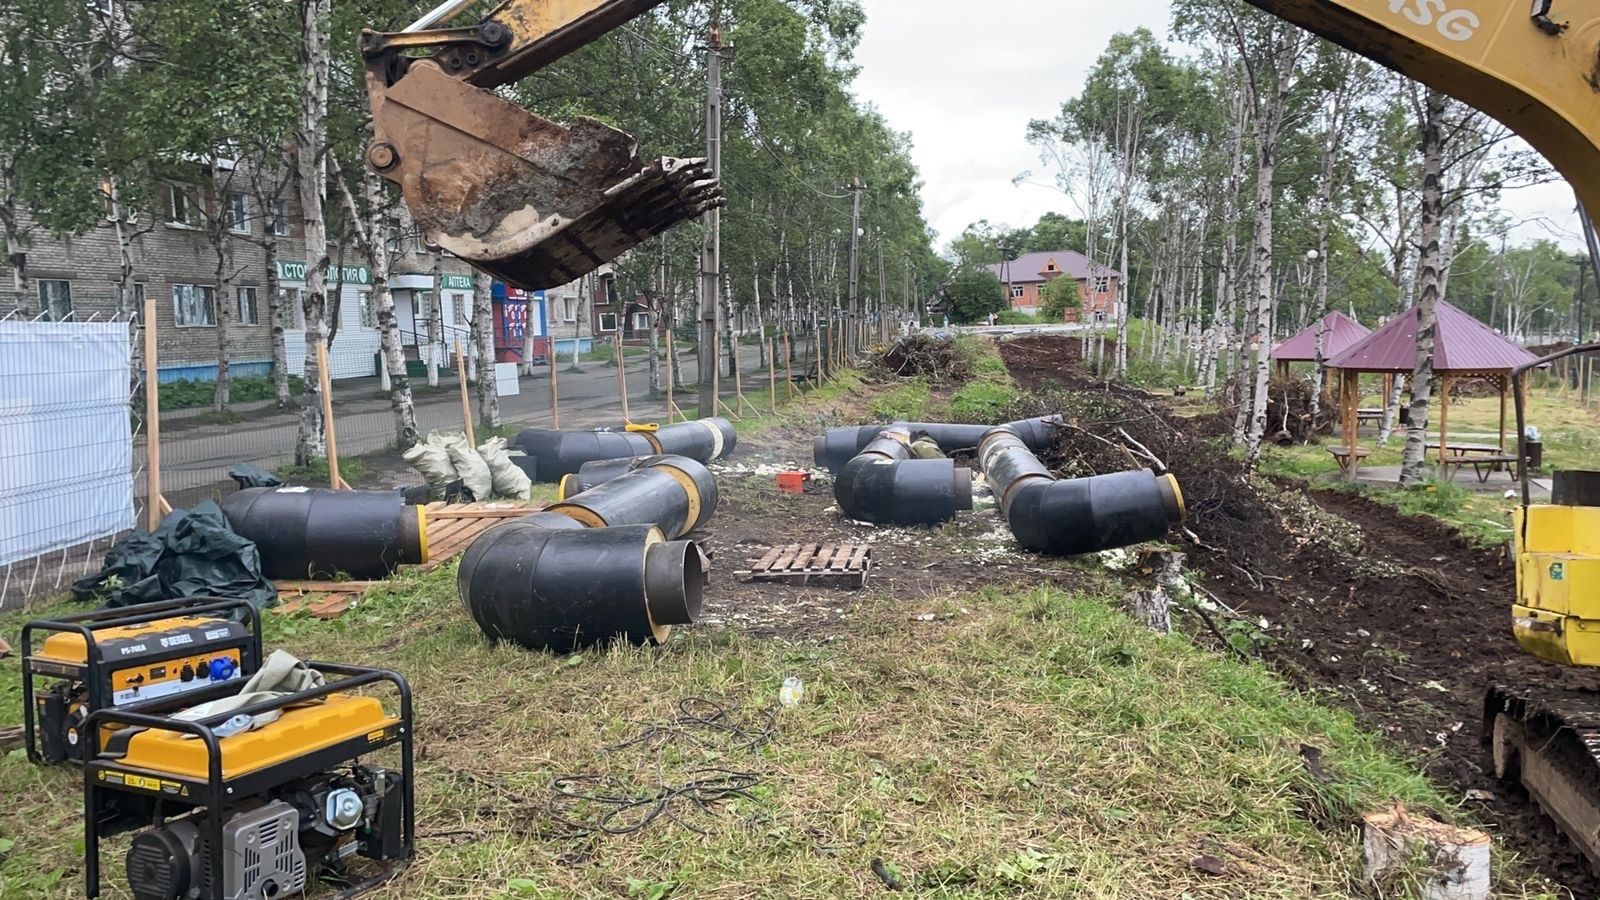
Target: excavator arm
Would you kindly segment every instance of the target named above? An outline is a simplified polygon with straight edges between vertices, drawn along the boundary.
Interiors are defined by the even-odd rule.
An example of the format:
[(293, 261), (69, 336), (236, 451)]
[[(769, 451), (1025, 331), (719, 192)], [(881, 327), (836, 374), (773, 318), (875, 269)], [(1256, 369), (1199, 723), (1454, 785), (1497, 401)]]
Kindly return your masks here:
[(431, 29), (472, 2), (447, 2), (411, 29), (396, 33), (364, 31), (360, 39), (375, 134), (366, 152), (367, 165), (398, 186), (425, 240), (513, 285), (532, 290), (559, 286), (590, 272), (643, 241), (722, 203), (722, 192), (703, 159), (640, 160), (634, 138), (595, 119), (580, 118), (568, 127), (529, 112), (490, 90), (514, 82), (584, 46), (658, 5), (663, 0), (506, 0), (474, 26)]
[(1252, 4), (1479, 109), (1500, 121), (1540, 151), (1569, 182), (1587, 210), (1600, 210), (1600, 0), (1249, 0)]

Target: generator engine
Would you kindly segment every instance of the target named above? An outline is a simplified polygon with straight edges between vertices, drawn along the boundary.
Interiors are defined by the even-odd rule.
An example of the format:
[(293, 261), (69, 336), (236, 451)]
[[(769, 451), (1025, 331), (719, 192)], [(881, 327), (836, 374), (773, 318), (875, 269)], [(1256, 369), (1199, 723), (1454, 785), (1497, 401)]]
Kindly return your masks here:
[(232, 900), (269, 900), (303, 893), (309, 872), (322, 867), (338, 870), (354, 855), (376, 860), (399, 859), (403, 854), (400, 773), (359, 764), (344, 772), (318, 775), (271, 792), (266, 798), (238, 806), (222, 823), (223, 884), (211, 885), (207, 867), (212, 850), (204, 834), (204, 817), (198, 814), (176, 819), (135, 836), (126, 857), (126, 874), (133, 896), (139, 900), (181, 900), (216, 896)]

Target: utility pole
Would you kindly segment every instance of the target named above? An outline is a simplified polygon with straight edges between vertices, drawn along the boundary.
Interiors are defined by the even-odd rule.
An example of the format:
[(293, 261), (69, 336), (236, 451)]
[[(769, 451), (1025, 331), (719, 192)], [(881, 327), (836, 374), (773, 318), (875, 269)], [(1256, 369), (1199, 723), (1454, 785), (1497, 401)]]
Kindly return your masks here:
[(881, 227), (876, 228), (878, 275), (877, 312), (879, 321), (877, 329), (886, 343), (888, 339), (888, 293), (884, 257), (883, 234)]
[[(701, 322), (697, 363), (699, 387), (698, 402), (699, 417), (708, 418), (717, 414), (718, 342), (722, 328), (721, 289), (722, 273), (720, 250), (720, 208), (714, 207), (706, 213), (707, 229), (701, 256), (700, 277), (700, 310)], [(721, 80), (722, 49), (719, 24), (714, 17), (708, 28), (707, 55), (708, 87), (706, 109), (707, 159), (713, 179), (721, 180), (722, 85)]]
[(853, 195), (853, 205), (850, 241), (848, 295), (846, 338), (845, 348), (853, 353), (859, 349), (857, 333), (860, 321), (859, 312), (859, 250), (861, 201), (864, 185), (858, 177), (850, 185)]

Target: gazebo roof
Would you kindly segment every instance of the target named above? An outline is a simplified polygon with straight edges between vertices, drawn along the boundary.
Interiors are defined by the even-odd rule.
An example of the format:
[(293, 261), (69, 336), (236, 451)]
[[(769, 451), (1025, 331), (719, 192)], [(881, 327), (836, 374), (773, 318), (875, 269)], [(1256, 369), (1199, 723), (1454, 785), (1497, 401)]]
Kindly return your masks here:
[(1272, 352), (1271, 359), (1281, 362), (1314, 362), (1316, 358), (1316, 345), (1318, 332), (1325, 326), (1327, 331), (1323, 341), (1322, 359), (1330, 360), (1373, 332), (1343, 313), (1334, 311), (1278, 345)]
[[(1441, 373), (1462, 374), (1488, 374), (1509, 372), (1513, 368), (1535, 361), (1536, 357), (1483, 323), (1449, 303), (1440, 300), (1436, 308), (1434, 370)], [(1419, 308), (1414, 307), (1331, 359), (1329, 367), (1363, 372), (1408, 373), (1415, 367)]]

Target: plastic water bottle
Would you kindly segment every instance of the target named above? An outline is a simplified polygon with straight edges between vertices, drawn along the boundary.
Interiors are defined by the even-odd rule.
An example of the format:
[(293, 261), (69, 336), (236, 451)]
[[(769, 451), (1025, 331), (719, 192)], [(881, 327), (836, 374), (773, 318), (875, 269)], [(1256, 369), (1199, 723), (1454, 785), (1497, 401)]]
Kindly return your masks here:
[(779, 698), (780, 705), (786, 709), (792, 709), (799, 706), (803, 700), (805, 691), (804, 682), (798, 677), (790, 676), (785, 679), (780, 689)]

